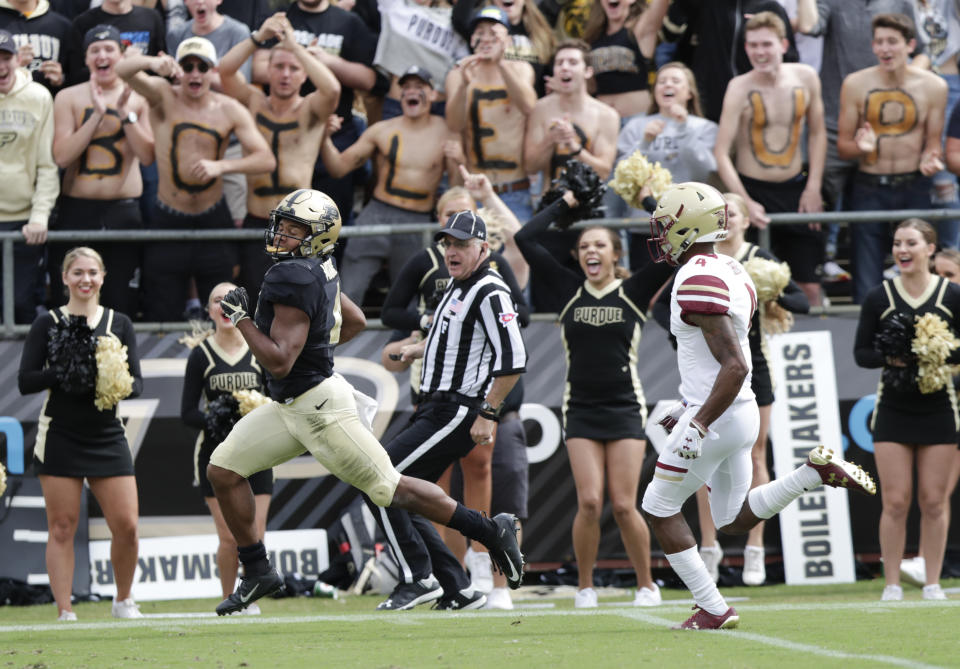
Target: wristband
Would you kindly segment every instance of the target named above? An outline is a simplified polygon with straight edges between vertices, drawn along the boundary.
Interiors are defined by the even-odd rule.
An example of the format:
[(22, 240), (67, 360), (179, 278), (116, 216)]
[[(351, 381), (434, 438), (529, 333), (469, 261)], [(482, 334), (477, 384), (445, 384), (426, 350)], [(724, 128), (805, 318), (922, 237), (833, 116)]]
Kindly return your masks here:
[(583, 145), (581, 144), (578, 149), (568, 154), (567, 155), (568, 159), (570, 157), (575, 157), (579, 155), (583, 150)]
[(256, 31), (251, 31), (249, 38), (258, 48), (264, 48), (268, 42), (265, 41), (258, 41), (255, 36)]
[(705, 438), (709, 432), (709, 429), (705, 427), (696, 420), (691, 418), (690, 425), (693, 427), (700, 433), (701, 438)]
[(498, 407), (495, 407), (486, 401), (483, 401), (480, 406), (479, 411), (480, 416), (488, 420), (499, 423), (502, 404)]

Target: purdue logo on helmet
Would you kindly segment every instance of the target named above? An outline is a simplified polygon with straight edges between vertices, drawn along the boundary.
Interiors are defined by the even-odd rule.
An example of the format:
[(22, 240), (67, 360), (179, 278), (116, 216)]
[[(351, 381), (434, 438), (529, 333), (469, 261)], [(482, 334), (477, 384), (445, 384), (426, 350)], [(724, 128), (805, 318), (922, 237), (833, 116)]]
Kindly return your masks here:
[[(265, 245), (267, 253), (277, 259), (295, 257), (325, 257), (332, 252), (338, 239), (342, 224), (340, 214), (336, 205), (330, 197), (320, 191), (309, 189), (299, 189), (286, 196), (270, 213), (269, 225), (265, 233)], [(280, 222), (284, 219), (300, 224), (308, 228), (306, 236), (302, 238), (280, 232)], [(277, 237), (293, 238), (300, 242), (298, 247), (299, 253), (276, 246)]]
[(671, 265), (677, 265), (680, 257), (695, 243), (721, 241), (727, 237), (727, 204), (718, 190), (706, 184), (694, 182), (685, 182), (668, 187), (659, 200), (656, 208), (650, 219), (651, 237), (648, 241), (648, 251), (655, 262), (666, 262)]

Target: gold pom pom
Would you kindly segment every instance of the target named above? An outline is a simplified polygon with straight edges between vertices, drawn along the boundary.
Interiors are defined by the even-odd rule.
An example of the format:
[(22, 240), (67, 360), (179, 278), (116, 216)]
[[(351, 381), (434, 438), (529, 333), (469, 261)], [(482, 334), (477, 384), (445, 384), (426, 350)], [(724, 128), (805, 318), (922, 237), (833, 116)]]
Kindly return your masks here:
[(7, 481), (6, 470), (2, 462), (0, 462), (0, 496), (2, 496), (6, 489), (7, 485)]
[(123, 399), (132, 394), (133, 378), (129, 372), (127, 361), (127, 349), (115, 335), (110, 334), (98, 337), (96, 353), (97, 371), (94, 405), (101, 411), (112, 409)]
[(794, 318), (792, 314), (774, 300), (765, 303), (761, 303), (760, 311), (761, 325), (762, 330), (766, 333), (775, 334), (788, 332), (792, 327), (794, 323)]
[(759, 257), (754, 257), (744, 263), (744, 267), (752, 279), (757, 290), (757, 298), (759, 302), (765, 303), (778, 299), (790, 281), (791, 275), (789, 267), (786, 262), (779, 263)]
[(258, 391), (250, 389), (251, 390), (243, 390), (233, 391), (232, 396), (237, 400), (239, 407), (239, 411), (241, 418), (261, 405), (269, 403), (271, 400)]
[(664, 190), (673, 183), (671, 173), (658, 162), (651, 164), (639, 149), (630, 156), (619, 163), (614, 171), (614, 177), (609, 183), (615, 192), (619, 195), (631, 206), (638, 209), (643, 209), (641, 192), (645, 186), (649, 187), (651, 196), (658, 200)]
[(917, 356), (918, 366), (918, 386), (921, 392), (927, 394), (935, 392), (952, 382), (951, 367), (946, 364), (946, 359), (960, 343), (946, 322), (935, 313), (927, 313), (915, 318), (915, 335), (910, 349)]

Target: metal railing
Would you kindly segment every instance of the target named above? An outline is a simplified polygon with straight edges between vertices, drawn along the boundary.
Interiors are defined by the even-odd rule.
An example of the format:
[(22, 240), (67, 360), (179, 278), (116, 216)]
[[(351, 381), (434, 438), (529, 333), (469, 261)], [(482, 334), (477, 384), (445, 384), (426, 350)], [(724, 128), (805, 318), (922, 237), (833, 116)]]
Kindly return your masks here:
[[(240, 241), (263, 240), (263, 231), (244, 229), (224, 229), (220, 230), (155, 230), (79, 231), (61, 230), (48, 232), (48, 242), (76, 242), (87, 244), (110, 241), (144, 242), (173, 241)], [(948, 209), (908, 210), (805, 213), (790, 213), (770, 214), (771, 225), (799, 223), (839, 223), (844, 224), (870, 222), (897, 221), (915, 217), (930, 221), (960, 218), (960, 211)], [(14, 320), (14, 242), (23, 242), (23, 235), (18, 231), (0, 232), (0, 252), (3, 258), (2, 285), (3, 307), (0, 337), (7, 338), (24, 334), (29, 330), (29, 325), (15, 325)], [(397, 234), (423, 233), (426, 246), (438, 228), (438, 223), (416, 224), (381, 224), (358, 227), (354, 226), (343, 227), (341, 234), (343, 238), (378, 236)], [(647, 218), (602, 218), (577, 223), (571, 227), (576, 229), (600, 224), (616, 229), (637, 228), (640, 233), (650, 232)], [(168, 332), (188, 330), (190, 324), (182, 322), (135, 322), (134, 329), (140, 332)], [(860, 310), (858, 305), (840, 305), (828, 307), (811, 308), (811, 314), (827, 314), (854, 313)], [(769, 228), (760, 231), (760, 246), (769, 247)], [(555, 320), (555, 314), (534, 314), (534, 320)], [(370, 319), (367, 325), (372, 328), (383, 327), (378, 319)]]

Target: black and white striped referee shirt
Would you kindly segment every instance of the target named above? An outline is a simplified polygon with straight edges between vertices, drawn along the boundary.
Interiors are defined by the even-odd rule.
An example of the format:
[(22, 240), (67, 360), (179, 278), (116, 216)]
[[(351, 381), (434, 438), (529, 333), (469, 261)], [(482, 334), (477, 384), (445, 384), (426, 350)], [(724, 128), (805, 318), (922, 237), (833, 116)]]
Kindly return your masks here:
[(421, 374), (420, 393), (453, 392), (477, 399), (484, 399), (494, 377), (521, 373), (525, 371), (526, 353), (520, 330), (517, 311), (508, 287), (499, 274), (485, 260), (467, 280), (450, 282), (436, 310), (433, 323), (428, 333)]

